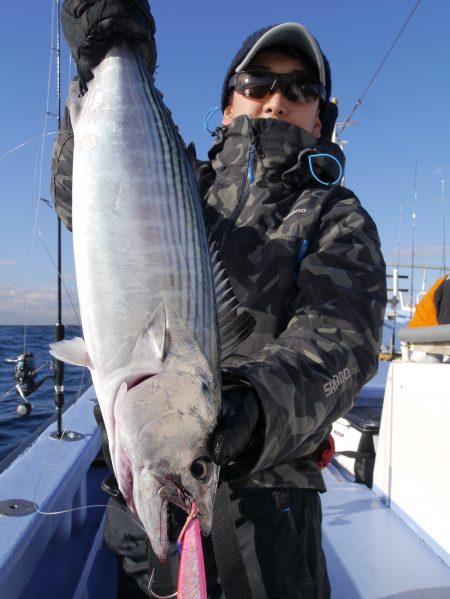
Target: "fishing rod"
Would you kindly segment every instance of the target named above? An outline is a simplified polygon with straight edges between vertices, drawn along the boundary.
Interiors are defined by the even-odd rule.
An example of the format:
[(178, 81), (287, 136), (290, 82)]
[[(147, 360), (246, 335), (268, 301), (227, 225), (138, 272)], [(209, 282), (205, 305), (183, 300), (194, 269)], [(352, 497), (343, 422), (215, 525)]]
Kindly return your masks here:
[[(65, 333), (65, 328), (62, 322), (62, 259), (61, 220), (57, 212), (57, 321), (55, 327), (55, 341), (60, 341), (64, 339)], [(57, 429), (53, 436), (59, 439), (63, 437), (62, 422), (62, 412), (64, 405), (64, 363), (58, 359), (54, 359), (54, 378), (55, 408), (57, 419)], [(57, 10), (56, 45), (56, 76), (57, 98), (57, 129), (60, 130), (61, 122), (61, 99), (60, 76), (60, 56), (61, 52), (60, 35), (60, 0), (56, 0)]]
[(409, 22), (420, 4), (421, 0), (416, 0), (415, 4), (402, 26), (395, 37), (391, 45), (387, 51), (369, 82), (360, 96), (357, 100), (352, 110), (340, 127), (339, 135), (341, 135), (346, 127), (351, 124), (351, 119), (356, 110), (361, 106), (363, 98), (367, 93), (377, 77), (404, 31)]
[[(28, 416), (32, 410), (32, 404), (28, 401), (28, 397), (39, 388), (46, 380), (54, 379), (55, 395), (55, 402), (58, 426), (54, 437), (62, 438), (62, 409), (64, 405), (64, 364), (57, 360), (53, 361), (54, 374), (48, 375), (37, 381), (37, 373), (43, 366), (36, 370), (34, 354), (26, 350), (25, 341), (25, 333), (23, 352), (14, 357), (4, 359), (5, 363), (15, 366), (14, 376), (15, 384), (13, 388), (4, 395), (9, 395), (14, 388), (19, 398), (19, 402), (16, 409), (19, 416)], [(61, 321), (62, 310), (61, 291), (61, 223), (58, 215), (58, 260), (57, 264), (58, 280), (58, 308), (57, 321), (55, 329), (55, 337), (57, 341), (64, 339), (64, 326)], [(61, 119), (60, 86), (60, 0), (56, 0), (57, 8), (57, 25), (56, 38), (57, 92), (58, 104), (56, 118), (59, 132)], [(0, 156), (0, 160), (30, 142), (30, 140), (19, 145)], [(43, 135), (44, 138), (48, 133)]]

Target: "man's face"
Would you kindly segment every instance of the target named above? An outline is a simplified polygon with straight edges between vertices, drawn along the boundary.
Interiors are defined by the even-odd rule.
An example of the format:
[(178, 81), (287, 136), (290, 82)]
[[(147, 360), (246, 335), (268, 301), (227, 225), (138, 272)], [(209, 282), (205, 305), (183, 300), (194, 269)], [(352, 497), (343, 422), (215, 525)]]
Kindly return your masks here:
[[(288, 100), (277, 86), (273, 93), (269, 93), (261, 99), (248, 97), (233, 91), (228, 104), (224, 111), (222, 123), (226, 127), (238, 116), (245, 115), (256, 118), (273, 118), (282, 120), (301, 127), (313, 135), (316, 139), (320, 139), (321, 125), (318, 113), (319, 109), (319, 100), (304, 104)], [(290, 57), (278, 52), (274, 53), (262, 51), (255, 56), (246, 70), (254, 69), (265, 70), (281, 74), (299, 72), (305, 72), (305, 68), (300, 59)]]

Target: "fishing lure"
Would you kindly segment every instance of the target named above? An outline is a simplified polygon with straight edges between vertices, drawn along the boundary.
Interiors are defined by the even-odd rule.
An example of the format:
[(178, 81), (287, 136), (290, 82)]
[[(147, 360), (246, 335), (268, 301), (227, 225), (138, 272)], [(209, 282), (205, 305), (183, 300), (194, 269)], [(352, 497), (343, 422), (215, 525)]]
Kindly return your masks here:
[(148, 589), (151, 596), (157, 599), (168, 599), (172, 598), (183, 599), (207, 599), (206, 582), (202, 544), (200, 526), (195, 505), (193, 504), (189, 515), (181, 531), (177, 541), (177, 546), (180, 553), (180, 565), (178, 578), (177, 593), (164, 597), (157, 595), (152, 589), (154, 578), (154, 571), (151, 576)]
[(189, 517), (184, 532), (184, 536), (182, 543), (181, 556), (177, 592), (177, 599), (206, 599), (207, 595), (206, 590), (206, 583), (202, 545), (200, 526), (198, 519)]

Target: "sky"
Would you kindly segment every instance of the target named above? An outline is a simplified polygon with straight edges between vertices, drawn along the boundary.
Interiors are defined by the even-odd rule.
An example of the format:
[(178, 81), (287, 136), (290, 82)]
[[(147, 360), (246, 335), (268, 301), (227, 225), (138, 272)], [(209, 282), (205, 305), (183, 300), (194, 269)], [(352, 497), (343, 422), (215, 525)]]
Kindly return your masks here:
[[(422, 0), (353, 116), (353, 123), (341, 134), (347, 159), (345, 184), (354, 191), (377, 224), (386, 261), (410, 264), (414, 250), (414, 263), (441, 266), (450, 263), (450, 204), (450, 121), (449, 112), (450, 82), (450, 2), (446, 0)], [(205, 0), (152, 0), (151, 7), (156, 21), (158, 56), (157, 83), (186, 142), (194, 141), (199, 157), (206, 158), (212, 139), (202, 124), (208, 110), (219, 104), (223, 77), (234, 54), (248, 34), (261, 27), (289, 20), (306, 24), (318, 40), (332, 67), (333, 95), (338, 98), (340, 114), (337, 122), (343, 122), (361, 97), (418, 0), (340, 0), (264, 2), (230, 0), (221, 4)], [(57, 125), (57, 108), (55, 74), (55, 0), (20, 0), (4, 3), (0, 28), (0, 62), (3, 85), (0, 104), (0, 324), (53, 324), (56, 320), (56, 215), (51, 206), (50, 181), (51, 149)], [(63, 294), (63, 322), (70, 324), (78, 319), (70, 303), (76, 303), (76, 287), (70, 234), (63, 229), (63, 259), (62, 272), (67, 293)], [(62, 39), (61, 62), (62, 102), (74, 70), (66, 44)], [(428, 270), (425, 284), (428, 288), (441, 272)], [(213, 128), (221, 123), (218, 112), (209, 124)], [(415, 287), (421, 284), (421, 274), (415, 274)]]

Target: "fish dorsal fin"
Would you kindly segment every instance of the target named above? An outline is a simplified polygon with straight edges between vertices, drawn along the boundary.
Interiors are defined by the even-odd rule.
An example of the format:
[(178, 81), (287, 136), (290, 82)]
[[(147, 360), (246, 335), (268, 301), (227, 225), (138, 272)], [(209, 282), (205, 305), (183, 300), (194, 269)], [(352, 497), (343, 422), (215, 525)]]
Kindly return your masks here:
[(87, 351), (85, 341), (80, 337), (76, 337), (69, 340), (62, 340), (50, 344), (50, 354), (57, 359), (70, 364), (87, 367), (92, 370), (93, 367)]
[(209, 241), (212, 270), (218, 318), (220, 344), (222, 360), (231, 355), (242, 341), (250, 335), (256, 325), (256, 321), (248, 312), (244, 311), (239, 312), (240, 308), (239, 303), (232, 288), (220, 258), (216, 244), (210, 237)]
[(156, 307), (143, 333), (137, 340), (135, 352), (147, 354), (149, 346), (152, 354), (158, 360), (162, 362), (165, 360), (170, 346), (170, 337), (165, 303), (162, 299)]

